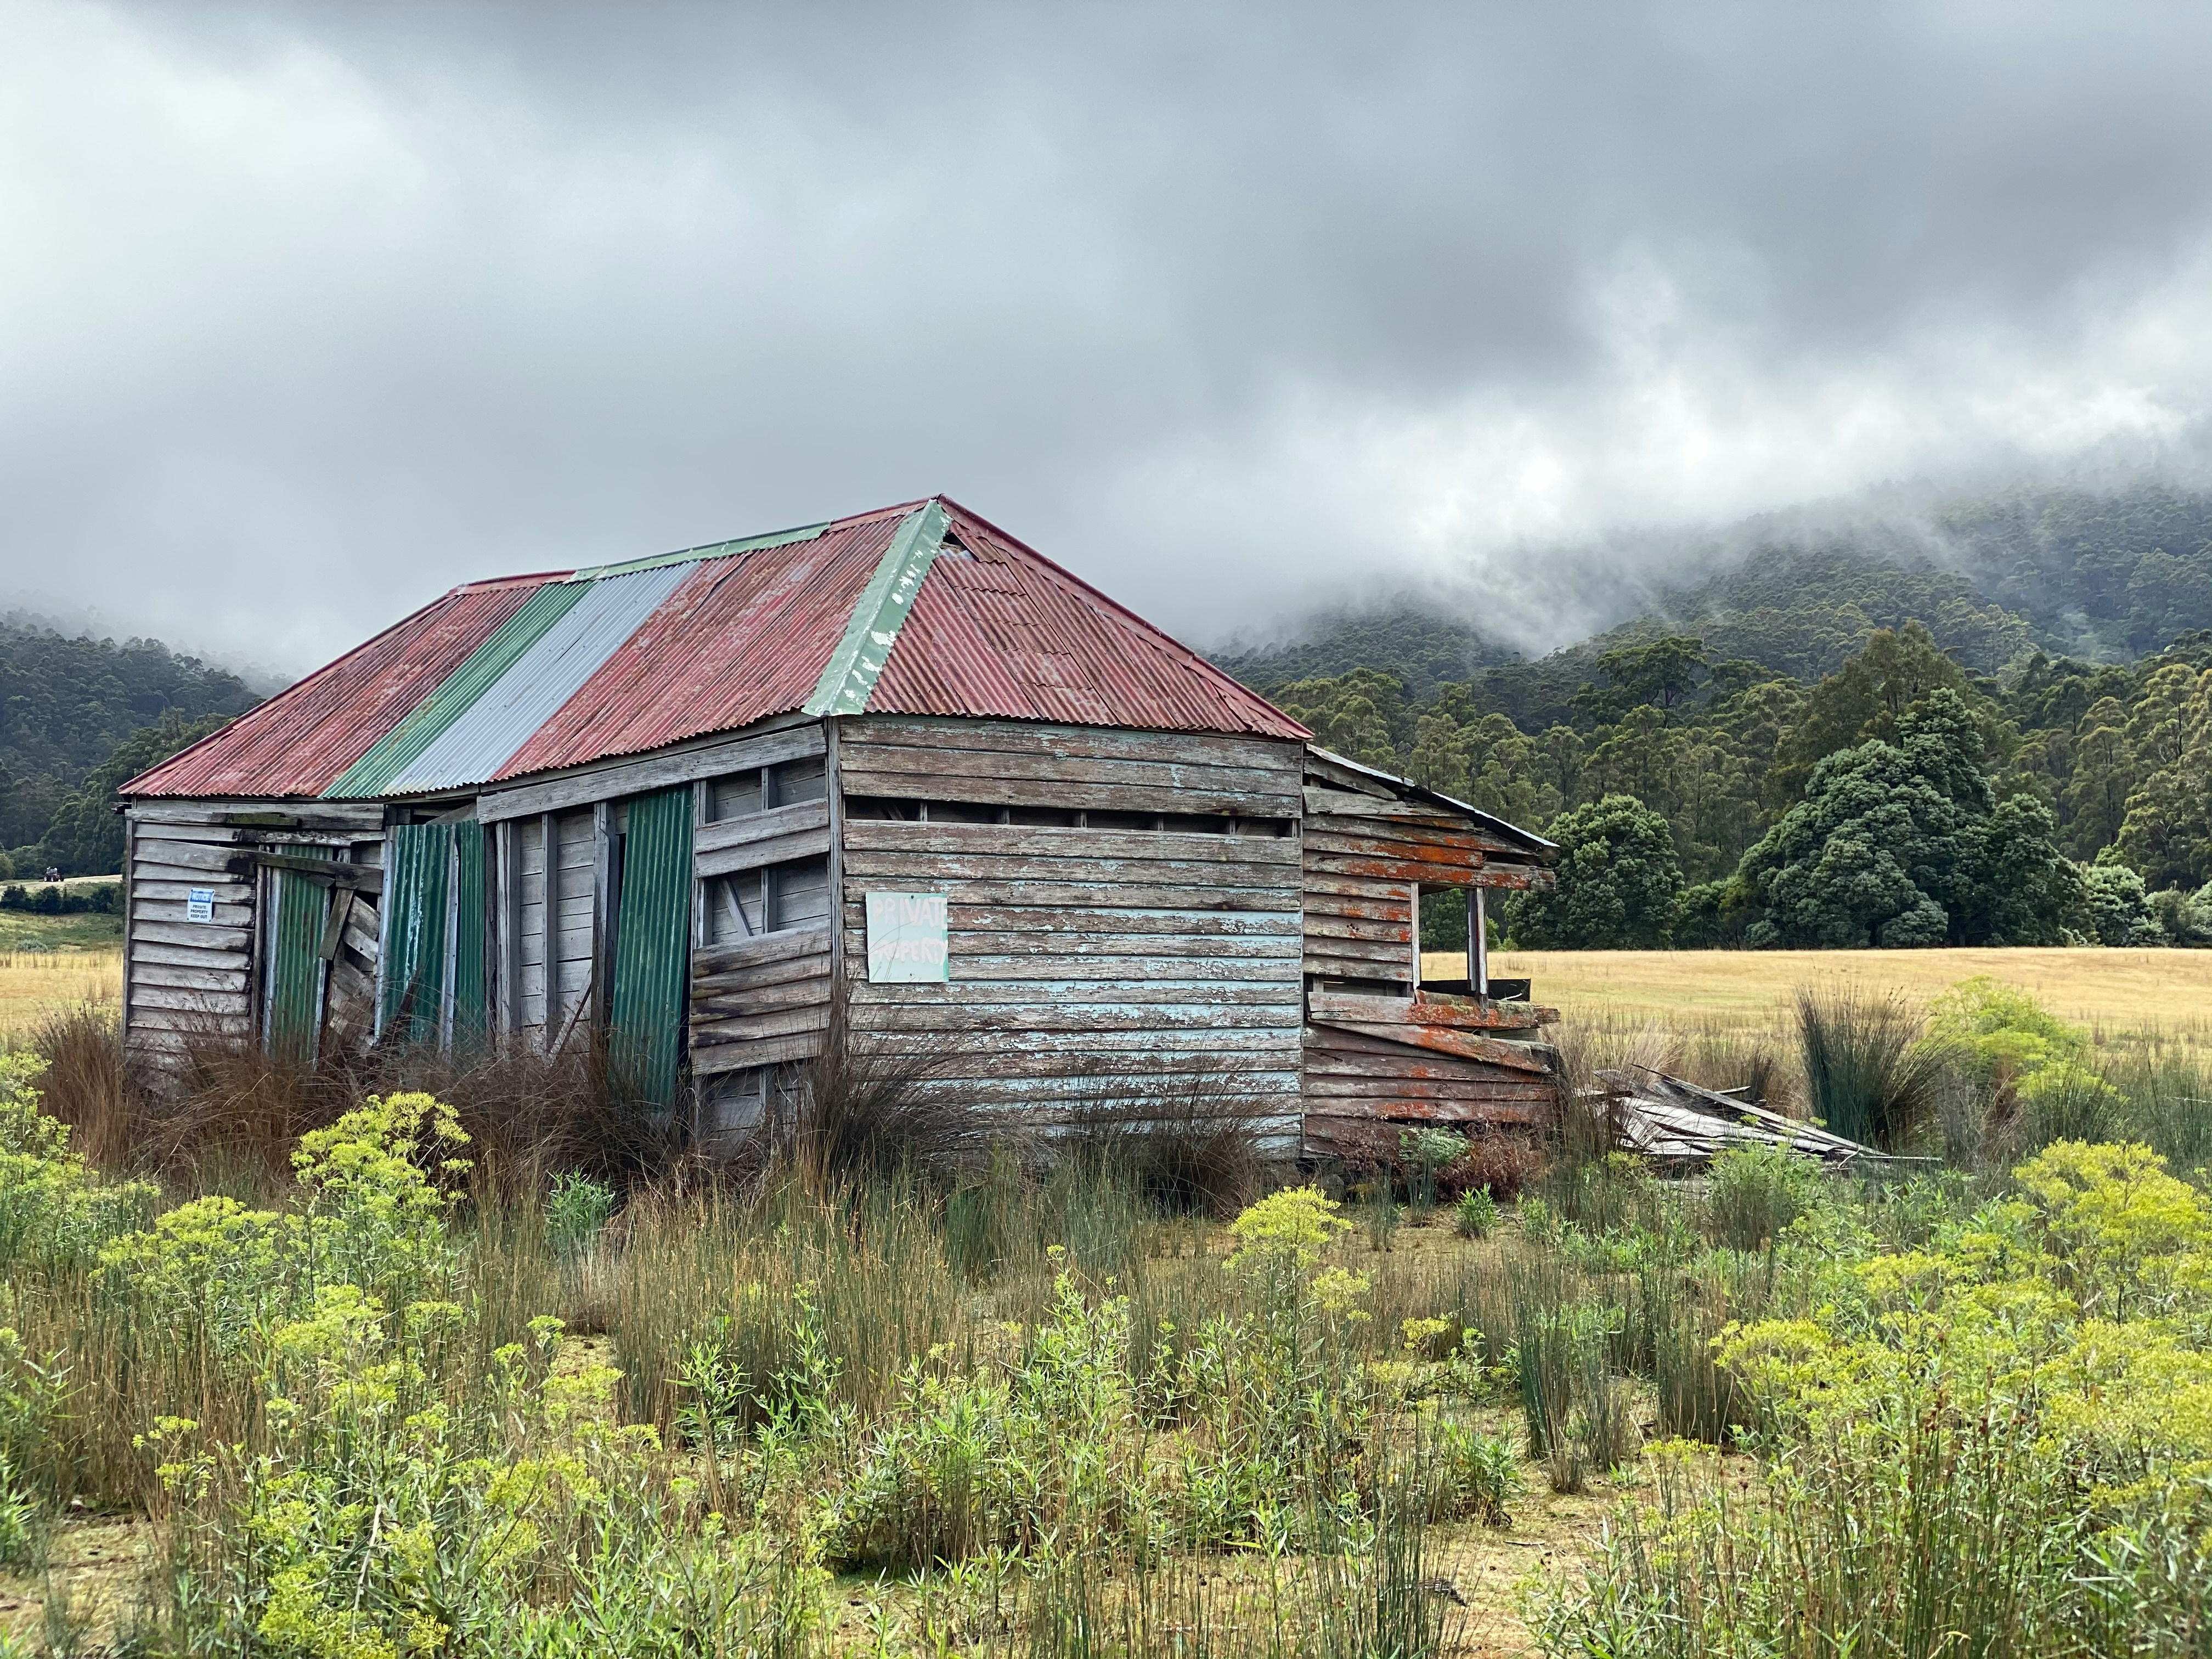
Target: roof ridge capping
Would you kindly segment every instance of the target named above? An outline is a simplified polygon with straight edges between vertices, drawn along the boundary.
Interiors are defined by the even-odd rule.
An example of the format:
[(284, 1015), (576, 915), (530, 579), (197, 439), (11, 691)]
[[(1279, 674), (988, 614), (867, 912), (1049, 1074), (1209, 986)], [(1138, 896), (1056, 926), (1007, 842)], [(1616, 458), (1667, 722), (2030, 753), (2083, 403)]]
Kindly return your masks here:
[(867, 586), (855, 603), (845, 630), (802, 710), (811, 715), (862, 714), (929, 571), (945, 540), (950, 521), (942, 501), (932, 496), (901, 521)]
[(680, 563), (690, 562), (785, 546), (817, 539), (841, 520), (827, 520), (779, 531), (576, 570), (563, 580), (572, 582), (581, 582)]

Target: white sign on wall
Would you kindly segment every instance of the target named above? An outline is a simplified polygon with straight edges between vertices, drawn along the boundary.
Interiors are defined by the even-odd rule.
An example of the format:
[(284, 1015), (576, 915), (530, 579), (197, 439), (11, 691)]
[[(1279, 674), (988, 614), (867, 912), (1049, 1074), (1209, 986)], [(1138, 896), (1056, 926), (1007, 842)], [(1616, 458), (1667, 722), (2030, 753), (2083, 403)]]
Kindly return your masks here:
[(188, 922), (209, 923), (213, 921), (214, 891), (209, 888), (189, 888), (186, 901), (186, 919)]
[(949, 981), (946, 897), (944, 894), (871, 892), (866, 895), (869, 978), (871, 983), (941, 983)]

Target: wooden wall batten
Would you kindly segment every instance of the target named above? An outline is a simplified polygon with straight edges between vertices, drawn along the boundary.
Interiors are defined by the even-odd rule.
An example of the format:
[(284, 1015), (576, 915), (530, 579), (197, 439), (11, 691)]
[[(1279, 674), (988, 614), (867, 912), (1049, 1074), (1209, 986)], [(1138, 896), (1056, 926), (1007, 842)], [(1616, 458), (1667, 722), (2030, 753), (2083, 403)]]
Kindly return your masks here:
[(478, 798), (476, 814), (485, 822), (573, 810), (731, 772), (823, 752), (822, 722), (811, 717), (784, 717), (764, 722), (741, 733), (724, 734), (632, 759), (608, 762), (556, 777), (524, 781), (485, 790)]

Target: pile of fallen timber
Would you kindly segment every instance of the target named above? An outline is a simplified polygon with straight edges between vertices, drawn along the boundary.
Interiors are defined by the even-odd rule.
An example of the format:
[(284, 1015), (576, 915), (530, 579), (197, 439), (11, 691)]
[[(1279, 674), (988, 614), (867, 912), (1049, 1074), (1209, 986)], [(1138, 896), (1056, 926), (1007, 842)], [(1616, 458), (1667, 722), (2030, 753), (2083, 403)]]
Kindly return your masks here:
[(1743, 1096), (1747, 1091), (1716, 1091), (1645, 1066), (1632, 1065), (1596, 1073), (1599, 1088), (1589, 1091), (1594, 1105), (1601, 1104), (1612, 1126), (1615, 1144), (1621, 1149), (1681, 1170), (1704, 1166), (1723, 1150), (1742, 1146), (1776, 1146), (1834, 1167), (1887, 1172), (1936, 1164), (1941, 1160), (1895, 1156), (1833, 1133), (1816, 1124), (1788, 1117)]

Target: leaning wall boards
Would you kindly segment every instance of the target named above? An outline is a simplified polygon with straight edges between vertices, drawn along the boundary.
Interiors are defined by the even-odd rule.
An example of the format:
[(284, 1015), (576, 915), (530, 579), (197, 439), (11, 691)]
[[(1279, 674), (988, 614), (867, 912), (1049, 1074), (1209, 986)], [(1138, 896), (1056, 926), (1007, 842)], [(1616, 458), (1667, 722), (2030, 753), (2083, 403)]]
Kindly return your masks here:
[(940, 983), (949, 981), (947, 900), (943, 893), (870, 892), (865, 895), (867, 935), (868, 975), (870, 983)]

